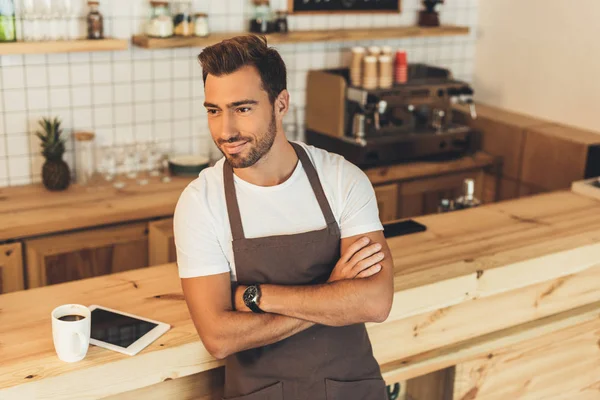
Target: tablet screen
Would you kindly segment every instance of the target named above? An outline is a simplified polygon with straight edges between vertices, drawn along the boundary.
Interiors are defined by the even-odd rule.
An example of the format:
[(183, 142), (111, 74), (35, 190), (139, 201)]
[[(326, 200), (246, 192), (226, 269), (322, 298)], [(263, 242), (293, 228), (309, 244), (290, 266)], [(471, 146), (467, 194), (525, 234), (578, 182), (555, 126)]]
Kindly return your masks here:
[(91, 338), (124, 348), (128, 347), (157, 326), (157, 324), (105, 310), (97, 308), (91, 312)]

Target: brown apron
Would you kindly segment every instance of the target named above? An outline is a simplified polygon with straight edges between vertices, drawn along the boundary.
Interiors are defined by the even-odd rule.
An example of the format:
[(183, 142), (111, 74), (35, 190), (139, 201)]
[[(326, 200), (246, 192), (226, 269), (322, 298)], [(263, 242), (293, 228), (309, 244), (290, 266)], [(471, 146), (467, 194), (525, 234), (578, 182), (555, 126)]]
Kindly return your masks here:
[[(226, 399), (257, 400), (386, 400), (386, 392), (378, 364), (373, 356), (370, 342), (364, 323), (341, 327), (315, 326), (274, 344), (237, 353), (227, 358), (224, 395)], [(233, 251), (239, 284), (311, 285), (326, 282), (340, 256), (340, 231), (325, 195), (316, 171), (303, 148), (295, 143), (291, 143), (302, 163), (327, 224), (325, 229), (294, 234), (245, 239), (234, 183), (232, 168), (228, 162), (224, 162), (224, 183), (227, 206), (233, 239)]]

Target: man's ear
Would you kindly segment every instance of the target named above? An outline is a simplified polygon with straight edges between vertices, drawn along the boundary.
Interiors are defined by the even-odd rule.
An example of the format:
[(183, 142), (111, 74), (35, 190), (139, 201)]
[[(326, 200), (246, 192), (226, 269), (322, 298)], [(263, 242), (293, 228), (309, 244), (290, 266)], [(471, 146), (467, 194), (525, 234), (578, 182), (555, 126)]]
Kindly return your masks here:
[(282, 118), (286, 114), (289, 109), (289, 105), (290, 99), (289, 93), (285, 88), (278, 96), (275, 101), (275, 111), (280, 118)]

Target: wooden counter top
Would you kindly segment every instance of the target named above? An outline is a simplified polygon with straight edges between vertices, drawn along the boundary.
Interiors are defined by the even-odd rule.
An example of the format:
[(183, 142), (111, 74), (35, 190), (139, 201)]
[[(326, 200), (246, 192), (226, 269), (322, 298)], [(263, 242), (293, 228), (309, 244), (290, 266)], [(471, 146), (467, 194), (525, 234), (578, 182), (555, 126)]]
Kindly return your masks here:
[[(41, 184), (16, 187), (0, 188), (0, 242), (4, 241), (92, 227), (167, 216), (172, 215), (181, 192), (193, 178), (176, 177), (168, 185), (155, 179), (146, 186), (131, 184), (119, 190), (109, 185), (94, 187), (84, 187), (72, 184), (66, 192), (49, 192)], [(495, 162), (495, 158), (484, 153), (477, 154), (450, 161), (440, 162), (419, 162), (372, 168), (365, 171), (374, 185), (393, 180), (412, 179), (492, 166)]]
[(40, 235), (97, 226), (145, 219), (173, 214), (176, 203), (182, 191), (192, 179), (179, 177), (166, 184), (154, 179), (149, 185), (142, 186), (131, 184), (122, 189), (116, 189), (111, 186), (84, 187), (72, 184), (65, 192), (49, 192), (41, 184), (16, 187), (0, 188), (0, 241)]
[[(420, 361), (414, 356), (462, 341), (600, 301), (600, 201), (564, 191), (541, 195), (452, 213), (415, 218), (429, 228), (426, 232), (389, 239), (395, 266), (395, 296), (393, 309), (387, 321), (381, 324), (367, 324), (375, 355), (381, 365), (385, 376), (397, 376), (385, 366), (400, 362), (403, 367)], [(93, 399), (133, 390), (169, 379), (188, 375), (220, 366), (221, 362), (212, 358), (200, 342), (185, 305), (175, 265), (169, 264), (0, 296), (0, 399), (42, 398), (47, 399), (76, 398)], [(98, 304), (170, 323), (174, 327), (160, 339), (136, 356), (131, 357), (93, 346), (83, 361), (72, 364), (60, 362), (53, 350), (50, 313), (55, 306), (65, 303)]]

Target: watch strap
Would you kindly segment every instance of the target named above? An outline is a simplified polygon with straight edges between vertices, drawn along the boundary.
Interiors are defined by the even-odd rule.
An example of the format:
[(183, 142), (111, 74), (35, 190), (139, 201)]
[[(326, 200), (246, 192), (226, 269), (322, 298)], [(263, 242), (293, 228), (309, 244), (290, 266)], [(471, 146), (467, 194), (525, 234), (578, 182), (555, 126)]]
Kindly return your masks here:
[(251, 302), (246, 305), (255, 313), (264, 313), (264, 311), (259, 308), (258, 304), (255, 303), (255, 302)]

